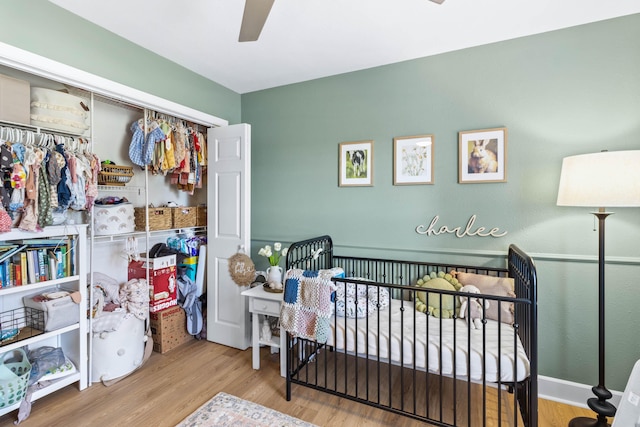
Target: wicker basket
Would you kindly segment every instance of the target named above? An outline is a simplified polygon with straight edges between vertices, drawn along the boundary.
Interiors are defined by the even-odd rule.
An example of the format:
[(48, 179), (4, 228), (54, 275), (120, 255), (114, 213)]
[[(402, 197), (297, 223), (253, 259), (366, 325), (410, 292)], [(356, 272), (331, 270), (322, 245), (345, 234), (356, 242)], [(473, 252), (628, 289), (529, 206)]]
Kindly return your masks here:
[(197, 207), (173, 207), (173, 228), (177, 229), (179, 228), (196, 227)]
[(196, 218), (196, 226), (207, 226), (207, 207), (205, 206), (199, 206), (197, 207)]
[(133, 167), (127, 166), (122, 166), (110, 164), (103, 164), (101, 166), (101, 170), (98, 175), (98, 185), (106, 185), (123, 186), (129, 183), (134, 174), (133, 171)]
[(23, 349), (19, 348), (3, 354), (0, 361), (0, 408), (11, 406), (20, 402), (25, 395), (31, 370), (31, 365), (26, 354)]
[[(166, 207), (161, 207), (157, 208), (153, 207), (149, 207), (149, 231), (158, 230), (172, 229), (172, 208)], [(146, 227), (146, 220), (145, 207), (134, 208), (134, 217), (136, 230), (145, 231)]]

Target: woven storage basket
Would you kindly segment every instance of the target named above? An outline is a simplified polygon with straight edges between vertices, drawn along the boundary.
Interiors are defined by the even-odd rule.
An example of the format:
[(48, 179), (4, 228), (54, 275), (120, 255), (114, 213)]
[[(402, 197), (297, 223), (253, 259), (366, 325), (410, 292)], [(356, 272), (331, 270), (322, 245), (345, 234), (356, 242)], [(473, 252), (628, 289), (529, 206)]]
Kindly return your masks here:
[(98, 175), (98, 185), (108, 185), (123, 186), (129, 183), (134, 174), (133, 171), (133, 167), (127, 166), (122, 166), (110, 164), (103, 164), (101, 166), (101, 170)]
[(205, 206), (199, 206), (197, 207), (196, 218), (196, 226), (207, 226), (207, 207)]
[(19, 348), (3, 354), (0, 361), (0, 408), (11, 406), (20, 402), (25, 395), (31, 370), (31, 365), (26, 354), (23, 349)]
[(181, 228), (192, 227), (196, 226), (197, 207), (174, 207), (173, 210), (173, 228)]
[[(172, 228), (172, 208), (166, 207), (161, 207), (157, 208), (153, 207), (149, 207), (149, 230), (164, 230)], [(145, 207), (134, 208), (134, 217), (136, 230), (145, 231), (146, 223)]]

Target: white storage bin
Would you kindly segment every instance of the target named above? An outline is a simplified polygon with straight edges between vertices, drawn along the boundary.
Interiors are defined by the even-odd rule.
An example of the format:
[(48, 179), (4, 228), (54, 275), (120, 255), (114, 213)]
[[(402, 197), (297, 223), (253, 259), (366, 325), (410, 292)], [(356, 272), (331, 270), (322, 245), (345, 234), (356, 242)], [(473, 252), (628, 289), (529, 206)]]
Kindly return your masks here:
[(94, 235), (111, 235), (134, 232), (135, 228), (134, 213), (134, 209), (132, 203), (123, 203), (112, 205), (95, 205), (93, 214), (94, 218)]
[[(79, 305), (72, 300), (69, 292), (56, 289), (52, 289), (33, 295), (23, 297), (23, 302), (25, 306), (41, 310), (44, 312), (45, 330), (47, 332), (62, 328), (79, 322)], [(51, 299), (40, 301), (37, 298), (44, 295), (48, 295)], [(67, 295), (53, 298), (62, 293), (68, 294)]]
[(92, 382), (106, 381), (121, 377), (130, 373), (140, 366), (143, 360), (146, 336), (145, 334), (144, 321), (132, 315), (127, 315), (116, 331), (93, 333), (92, 362)]
[(89, 104), (87, 100), (80, 97), (59, 91), (38, 87), (31, 87), (31, 93), (30, 116), (32, 125), (78, 135), (84, 134), (90, 127), (87, 123), (89, 115), (82, 105), (86, 106)]

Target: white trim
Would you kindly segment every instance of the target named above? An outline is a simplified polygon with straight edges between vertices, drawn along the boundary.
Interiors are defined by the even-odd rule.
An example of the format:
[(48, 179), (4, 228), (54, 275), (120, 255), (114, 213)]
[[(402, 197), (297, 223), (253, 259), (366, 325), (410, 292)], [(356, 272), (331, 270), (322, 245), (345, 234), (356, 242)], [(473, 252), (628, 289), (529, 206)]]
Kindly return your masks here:
[(19, 48), (0, 42), (0, 64), (89, 91), (106, 97), (166, 114), (207, 126), (228, 126), (228, 121), (206, 113), (173, 102), (81, 70), (58, 62)]
[[(538, 376), (538, 397), (549, 400), (561, 403), (589, 409), (586, 403), (588, 399), (594, 397), (592, 390), (592, 386), (568, 381), (551, 377)], [(613, 396), (610, 402), (619, 408), (622, 392), (610, 390)]]

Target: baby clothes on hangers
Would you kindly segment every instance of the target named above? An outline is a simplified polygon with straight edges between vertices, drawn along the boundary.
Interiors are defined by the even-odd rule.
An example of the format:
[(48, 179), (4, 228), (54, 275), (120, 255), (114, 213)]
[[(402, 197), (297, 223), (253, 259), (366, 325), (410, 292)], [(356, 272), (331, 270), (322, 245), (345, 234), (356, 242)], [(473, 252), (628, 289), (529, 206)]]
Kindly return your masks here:
[(165, 175), (169, 171), (175, 168), (176, 164), (174, 152), (173, 139), (173, 131), (171, 126), (167, 121), (163, 121), (160, 126), (165, 136), (164, 144), (161, 144), (163, 149), (163, 160), (161, 169)]
[(129, 149), (129, 156), (131, 161), (135, 164), (139, 166), (145, 166), (144, 157), (144, 148), (145, 144), (143, 126), (143, 120), (141, 119), (133, 122), (130, 128), (133, 134)]
[(58, 204), (60, 209), (66, 209), (69, 205), (71, 197), (71, 192), (67, 184), (67, 176), (69, 175), (67, 158), (65, 154), (63, 146), (59, 145), (55, 145), (55, 151), (59, 153), (62, 157), (56, 159), (60, 159), (64, 164), (60, 170), (60, 174), (61, 178), (59, 182), (58, 181), (57, 192)]
[(85, 151), (84, 154), (88, 162), (89, 166), (89, 170), (88, 172), (89, 176), (87, 185), (86, 198), (87, 201), (85, 207), (88, 211), (94, 205), (95, 201), (98, 196), (98, 176), (100, 169), (100, 160), (96, 154)]
[(157, 122), (153, 121), (150, 126), (151, 130), (147, 136), (145, 143), (145, 146), (143, 154), (143, 159), (146, 165), (151, 164), (155, 146), (158, 143), (164, 141), (165, 135), (160, 128)]
[(47, 175), (46, 166), (46, 158), (49, 154), (43, 151), (43, 158), (40, 164), (40, 170), (38, 176), (39, 179), (37, 189), (38, 187), (38, 201), (37, 205), (38, 219), (38, 226), (43, 227), (53, 224), (53, 214), (50, 201), (50, 188)]

